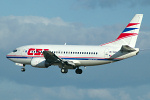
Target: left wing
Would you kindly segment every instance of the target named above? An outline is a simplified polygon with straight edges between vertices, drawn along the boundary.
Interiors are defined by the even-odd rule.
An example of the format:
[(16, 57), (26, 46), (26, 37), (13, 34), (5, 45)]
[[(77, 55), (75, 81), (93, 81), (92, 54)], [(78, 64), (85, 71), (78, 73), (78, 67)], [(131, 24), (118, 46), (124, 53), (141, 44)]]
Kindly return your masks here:
[(52, 64), (56, 64), (56, 63), (60, 65), (61, 63), (61, 67), (67, 67), (68, 66), (75, 67), (75, 64), (73, 62), (66, 60), (64, 60), (60, 58), (50, 51), (43, 51), (43, 53), (44, 57), (49, 64), (52, 65)]
[(43, 51), (44, 58), (45, 58), (47, 62), (51, 64), (58, 63), (62, 62), (62, 59), (61, 59), (55, 55), (55, 54), (50, 51)]

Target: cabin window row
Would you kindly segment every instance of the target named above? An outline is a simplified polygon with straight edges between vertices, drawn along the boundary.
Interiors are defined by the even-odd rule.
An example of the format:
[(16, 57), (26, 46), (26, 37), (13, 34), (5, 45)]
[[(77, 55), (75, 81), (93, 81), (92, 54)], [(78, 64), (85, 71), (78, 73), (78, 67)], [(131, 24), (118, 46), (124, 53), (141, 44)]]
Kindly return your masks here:
[[(51, 51), (52, 53), (59, 54), (90, 54), (97, 55), (99, 53), (97, 52), (75, 52), (63, 51)], [(31, 53), (39, 53), (36, 51), (31, 51)], [(42, 51), (38, 51), (41, 52), (42, 54)], [(26, 51), (27, 53), (27, 50)]]
[(59, 54), (92, 54), (97, 55), (99, 53), (95, 52), (75, 52), (63, 51), (51, 51), (52, 53)]

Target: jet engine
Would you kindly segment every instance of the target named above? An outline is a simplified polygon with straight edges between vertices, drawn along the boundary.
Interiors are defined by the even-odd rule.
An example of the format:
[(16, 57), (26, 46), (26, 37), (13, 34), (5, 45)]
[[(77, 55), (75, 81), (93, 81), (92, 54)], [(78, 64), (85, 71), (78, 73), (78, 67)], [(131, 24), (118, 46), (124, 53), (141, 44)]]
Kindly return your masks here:
[(44, 59), (46, 58), (33, 58), (31, 61), (31, 66), (34, 67), (43, 68), (47, 68), (51, 65)]

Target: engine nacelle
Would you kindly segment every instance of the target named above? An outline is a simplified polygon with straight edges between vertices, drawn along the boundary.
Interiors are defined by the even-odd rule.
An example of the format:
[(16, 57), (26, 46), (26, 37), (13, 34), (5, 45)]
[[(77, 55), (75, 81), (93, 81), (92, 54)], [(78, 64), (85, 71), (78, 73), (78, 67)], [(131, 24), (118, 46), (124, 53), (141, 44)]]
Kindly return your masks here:
[(31, 66), (34, 67), (43, 68), (47, 68), (51, 65), (44, 59), (46, 58), (33, 58), (31, 61)]

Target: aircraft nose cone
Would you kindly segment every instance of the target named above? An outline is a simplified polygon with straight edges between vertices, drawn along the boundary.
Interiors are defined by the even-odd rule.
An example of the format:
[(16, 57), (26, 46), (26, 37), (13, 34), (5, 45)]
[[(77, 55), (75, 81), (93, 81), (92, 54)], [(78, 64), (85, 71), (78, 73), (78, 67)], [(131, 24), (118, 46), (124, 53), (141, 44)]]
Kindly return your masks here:
[(9, 59), (9, 55), (7, 53), (6, 58)]
[(8, 55), (6, 55), (6, 58), (8, 58)]
[(6, 55), (6, 58), (14, 62), (16, 60), (13, 58), (13, 54), (11, 53), (10, 53)]
[(7, 57), (5, 58), (10, 59), (11, 56), (10, 53), (5, 56)]

